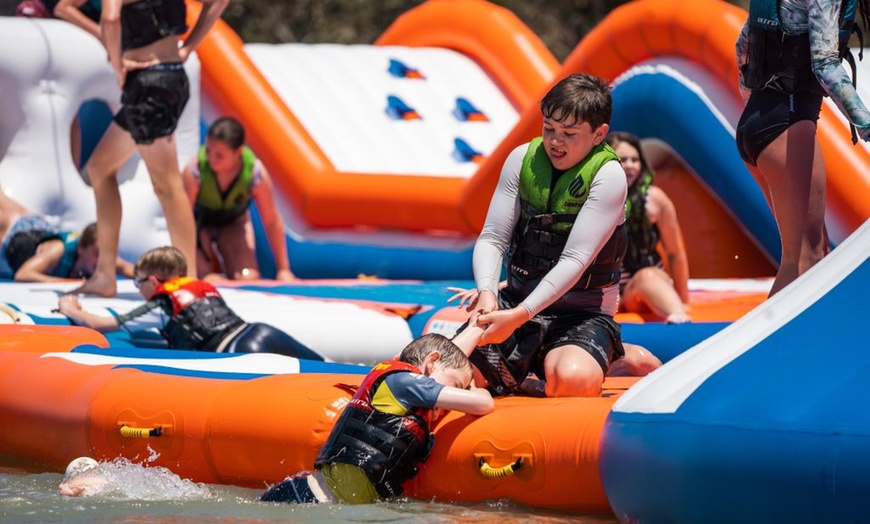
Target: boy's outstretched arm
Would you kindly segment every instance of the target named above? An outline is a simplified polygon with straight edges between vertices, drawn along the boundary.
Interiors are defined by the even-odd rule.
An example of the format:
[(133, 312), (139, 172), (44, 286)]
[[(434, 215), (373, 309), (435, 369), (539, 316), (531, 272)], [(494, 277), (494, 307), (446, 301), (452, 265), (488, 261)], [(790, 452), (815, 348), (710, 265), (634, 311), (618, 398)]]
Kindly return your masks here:
[(74, 324), (91, 328), (102, 332), (118, 330), (120, 327), (116, 318), (97, 315), (88, 312), (83, 309), (78, 299), (75, 295), (64, 295), (59, 298), (58, 306), (59, 312), (68, 317)]
[(469, 325), (462, 331), (456, 335), (451, 340), (468, 358), (477, 346), (478, 346), (484, 332), (483, 328), (476, 324), (476, 322), (469, 321)]
[(491, 412), (494, 408), (494, 402), (492, 397), (487, 389), (477, 388), (472, 385), (468, 390), (450, 386), (445, 386), (439, 394), (435, 406), (435, 408), (459, 411), (473, 415), (483, 415)]

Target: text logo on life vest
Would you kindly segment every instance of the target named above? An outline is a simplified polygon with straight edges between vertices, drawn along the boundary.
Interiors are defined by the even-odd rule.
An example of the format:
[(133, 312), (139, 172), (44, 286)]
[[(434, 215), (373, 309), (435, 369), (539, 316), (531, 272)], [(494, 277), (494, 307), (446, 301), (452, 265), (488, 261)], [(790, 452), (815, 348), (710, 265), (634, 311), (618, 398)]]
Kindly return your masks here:
[(529, 272), (526, 270), (518, 266), (512, 264), (511, 266), (511, 270), (519, 273), (524, 276), (528, 276)]
[(778, 25), (776, 21), (774, 20), (764, 18), (760, 16), (756, 18), (756, 22), (760, 25), (765, 26), (769, 26), (773, 27)]
[(588, 187), (586, 186), (582, 177), (578, 177), (570, 183), (568, 190), (569, 194), (574, 198), (584, 198), (588, 192)]

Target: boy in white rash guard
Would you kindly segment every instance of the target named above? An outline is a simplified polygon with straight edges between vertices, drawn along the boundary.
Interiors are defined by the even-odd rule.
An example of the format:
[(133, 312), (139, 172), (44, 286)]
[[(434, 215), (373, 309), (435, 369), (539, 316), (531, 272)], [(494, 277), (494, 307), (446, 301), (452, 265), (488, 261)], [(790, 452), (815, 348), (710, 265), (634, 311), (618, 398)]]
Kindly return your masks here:
[[(516, 393), (529, 371), (544, 379), (546, 396), (597, 396), (611, 362), (624, 356), (619, 325), (612, 319), (618, 308), (620, 268), (627, 241), (623, 226), (625, 214), (626, 179), (617, 154), (603, 141), (609, 130), (612, 102), (609, 85), (595, 76), (574, 73), (558, 82), (542, 99), (543, 135), (515, 149), (505, 161), (484, 225), (473, 252), (473, 271), (479, 294), (471, 318), (485, 328), (481, 344), (470, 357), (488, 383), (490, 391), (497, 395)], [(504, 257), (508, 256), (508, 285), (501, 293), (498, 288)]]

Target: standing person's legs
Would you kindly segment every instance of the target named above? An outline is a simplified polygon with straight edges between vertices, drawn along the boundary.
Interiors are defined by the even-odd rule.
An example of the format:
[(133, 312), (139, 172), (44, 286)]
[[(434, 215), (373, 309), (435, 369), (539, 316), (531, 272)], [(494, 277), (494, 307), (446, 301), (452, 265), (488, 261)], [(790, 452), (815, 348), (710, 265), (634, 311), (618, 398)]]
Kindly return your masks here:
[(98, 144), (85, 167), (85, 176), (94, 190), (97, 224), (97, 243), (99, 254), (97, 266), (91, 277), (71, 293), (87, 293), (105, 296), (113, 296), (116, 292), (116, 262), (118, 255), (119, 238), (122, 214), (122, 207), (117, 178), (117, 173), (121, 166), (128, 160), (135, 150), (135, 144), (127, 131), (112, 123)]
[(769, 188), (772, 208), (780, 233), (782, 244), (781, 263), (771, 291), (771, 296), (786, 286), (822, 259), (828, 252), (827, 239), (824, 221), (825, 207), (825, 167), (820, 148), (816, 140), (816, 126), (813, 121), (804, 120), (794, 124), (762, 151), (757, 160), (758, 168), (763, 174)]
[(154, 140), (152, 144), (138, 144), (137, 147), (147, 167), (155, 193), (161, 205), (167, 223), (171, 244), (182, 252), (188, 262), (188, 277), (196, 277), (197, 252), (196, 247), (196, 227), (190, 203), (184, 189), (177, 158), (177, 152), (174, 137), (169, 135)]

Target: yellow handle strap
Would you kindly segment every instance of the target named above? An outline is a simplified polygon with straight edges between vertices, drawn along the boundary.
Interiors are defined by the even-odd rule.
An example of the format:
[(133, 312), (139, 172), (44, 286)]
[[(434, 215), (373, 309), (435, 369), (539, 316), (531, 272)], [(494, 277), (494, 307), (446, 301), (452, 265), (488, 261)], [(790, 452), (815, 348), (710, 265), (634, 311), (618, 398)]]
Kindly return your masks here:
[(142, 438), (159, 437), (162, 433), (162, 428), (158, 427), (152, 428), (136, 428), (124, 425), (119, 428), (121, 436), (131, 438)]
[(514, 463), (497, 468), (495, 468), (486, 463), (482, 456), (479, 460), (479, 468), (480, 472), (484, 477), (491, 478), (501, 478), (509, 476), (513, 474), (523, 466), (523, 458), (519, 457)]

